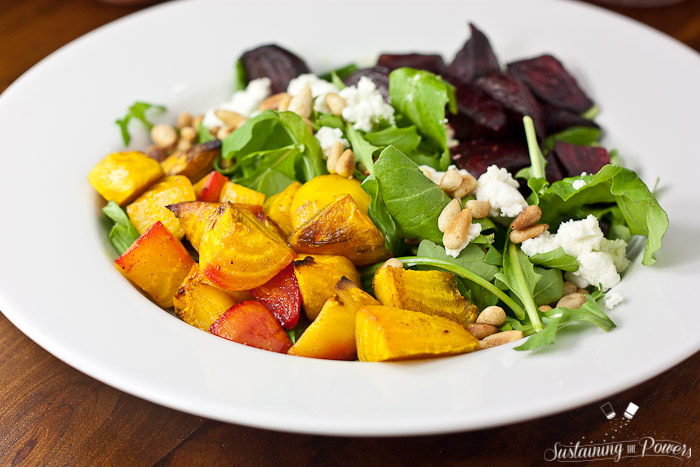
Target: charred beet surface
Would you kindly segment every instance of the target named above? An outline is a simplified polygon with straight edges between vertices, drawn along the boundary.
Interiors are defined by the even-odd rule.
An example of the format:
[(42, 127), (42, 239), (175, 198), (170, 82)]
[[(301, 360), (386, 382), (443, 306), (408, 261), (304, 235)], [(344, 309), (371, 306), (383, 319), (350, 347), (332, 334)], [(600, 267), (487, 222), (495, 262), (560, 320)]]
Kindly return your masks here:
[(309, 68), (303, 60), (291, 52), (276, 45), (264, 45), (248, 51), (241, 56), (241, 61), (245, 70), (247, 80), (250, 81), (259, 78), (266, 77), (271, 80), (271, 91), (273, 94), (286, 91), (288, 85), (290, 80), (301, 74), (310, 72)]
[(408, 67), (428, 71), (435, 74), (444, 75), (445, 69), (445, 63), (441, 55), (433, 54), (423, 54), (414, 53), (410, 54), (381, 54), (375, 65), (392, 70), (404, 67)]
[(565, 177), (577, 176), (584, 172), (591, 174), (597, 173), (603, 166), (610, 163), (610, 154), (602, 147), (580, 146), (560, 141), (556, 141), (554, 147), (553, 152), (561, 167), (564, 178)]
[(488, 38), (478, 29), (474, 25), (470, 23), (471, 37), (457, 54), (453, 61), (449, 66), (446, 71), (447, 78), (454, 83), (468, 83), (481, 76), (495, 71), (499, 71), (500, 67), (496, 56), (492, 49)]
[(380, 66), (374, 66), (376, 67), (360, 69), (353, 73), (344, 80), (344, 84), (347, 86), (352, 86), (357, 84), (362, 77), (366, 77), (372, 80), (383, 97), (386, 102), (389, 102), (389, 77), (390, 69)]

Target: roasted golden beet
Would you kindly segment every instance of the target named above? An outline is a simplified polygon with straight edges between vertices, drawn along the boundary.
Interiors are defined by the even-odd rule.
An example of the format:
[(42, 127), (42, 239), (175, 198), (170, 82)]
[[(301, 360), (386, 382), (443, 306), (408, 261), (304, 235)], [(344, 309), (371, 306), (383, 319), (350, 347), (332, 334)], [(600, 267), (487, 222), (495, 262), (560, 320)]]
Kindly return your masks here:
[(191, 325), (203, 330), (208, 331), (211, 325), (231, 307), (237, 303), (252, 299), (247, 291), (227, 291), (216, 286), (201, 272), (199, 265), (195, 263), (175, 294), (173, 301), (175, 312), (179, 318)]
[(367, 215), (361, 210), (350, 195), (345, 195), (336, 199), (329, 205), (319, 212), (290, 236), (289, 243), (298, 253), (305, 253), (346, 256), (357, 266), (373, 264), (387, 258), (390, 254), (385, 247), (385, 241), (383, 236)]
[(216, 216), (221, 203), (214, 203), (199, 201), (188, 201), (166, 206), (177, 218), (185, 233), (185, 235), (195, 250), (199, 251), (199, 247), (206, 228)]
[(213, 140), (208, 142), (197, 144), (185, 151), (179, 151), (174, 153), (161, 162), (161, 166), (166, 175), (184, 175), (194, 183), (199, 180), (212, 170), (214, 161), (221, 154), (221, 141), (217, 140)]
[(227, 202), (262, 206), (265, 200), (265, 194), (235, 183), (227, 181), (222, 188), (220, 202)]
[(292, 262), (295, 256), (294, 252), (279, 235), (262, 224), (249, 210), (239, 208), (224, 202), (204, 234), (200, 246), (200, 266), (204, 274), (216, 285), (227, 290), (249, 290), (264, 284)]
[(119, 205), (123, 205), (133, 200), (164, 174), (159, 163), (140, 152), (121, 152), (109, 154), (97, 164), (89, 173), (88, 179), (92, 186), (108, 201), (113, 201)]
[(446, 318), (408, 310), (383, 306), (363, 306), (356, 313), (356, 343), (359, 361), (373, 361), (371, 362), (427, 358), (470, 352), (479, 349), (479, 341), (460, 325)]
[(278, 226), (285, 236), (289, 236), (294, 230), (291, 219), (291, 207), (294, 196), (300, 186), (299, 182), (294, 182), (281, 192), (266, 199), (263, 205), (263, 212)]
[(333, 296), (335, 286), (341, 278), (345, 277), (356, 284), (360, 284), (360, 276), (355, 267), (350, 260), (343, 256), (321, 255), (299, 255), (294, 262), (294, 270), (301, 294), (304, 311), (309, 320), (313, 321), (318, 315), (327, 299)]
[(320, 313), (287, 353), (292, 355), (315, 358), (341, 360), (354, 360), (356, 356), (355, 331), (355, 316), (359, 307), (367, 305), (380, 305), (373, 297), (365, 292), (349, 279), (343, 277), (335, 286), (334, 295), (326, 301)]
[(361, 183), (355, 179), (350, 179), (336, 175), (322, 175), (314, 178), (300, 187), (294, 194), (290, 209), (293, 230), (299, 228), (316, 214), (340, 196), (349, 195), (353, 198), (363, 213), (367, 213), (371, 197), (361, 188)]
[(155, 222), (161, 221), (176, 238), (182, 239), (185, 233), (179, 221), (175, 216), (166, 206), (182, 202), (195, 200), (195, 194), (191, 182), (185, 176), (170, 176), (162, 179), (130, 204), (126, 207), (127, 214), (139, 233), (143, 233), (151, 227)]
[(401, 268), (383, 267), (376, 272), (373, 279), (374, 294), (381, 304), (387, 306), (415, 311), (447, 318), (464, 326), (475, 321), (478, 311), (477, 307), (472, 304), (462, 296), (458, 289), (453, 274), (440, 271), (409, 270)]
[(138, 238), (120, 257), (115, 260), (115, 264), (125, 276), (150, 296), (159, 306), (167, 308), (173, 306), (173, 296), (194, 263), (191, 257), (179, 240), (160, 222), (156, 222), (153, 226)]

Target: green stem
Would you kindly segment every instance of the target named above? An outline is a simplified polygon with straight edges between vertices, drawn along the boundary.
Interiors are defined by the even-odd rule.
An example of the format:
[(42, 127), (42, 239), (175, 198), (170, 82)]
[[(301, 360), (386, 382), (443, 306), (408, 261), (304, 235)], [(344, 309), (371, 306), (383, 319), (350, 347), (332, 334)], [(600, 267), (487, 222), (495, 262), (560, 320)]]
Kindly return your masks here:
[[(509, 243), (507, 253), (510, 257), (510, 261), (512, 266), (516, 281), (521, 290), (528, 290), (527, 283), (518, 258), (517, 246), (513, 243)], [(532, 295), (528, 293), (529, 294), (522, 294), (521, 300), (522, 300), (535, 332), (543, 331), (543, 326), (539, 316), (537, 308)]]
[(545, 179), (545, 165), (546, 163), (542, 154), (538, 143), (533, 121), (531, 117), (524, 115), (523, 120), (531, 163), (531, 173), (532, 177)]

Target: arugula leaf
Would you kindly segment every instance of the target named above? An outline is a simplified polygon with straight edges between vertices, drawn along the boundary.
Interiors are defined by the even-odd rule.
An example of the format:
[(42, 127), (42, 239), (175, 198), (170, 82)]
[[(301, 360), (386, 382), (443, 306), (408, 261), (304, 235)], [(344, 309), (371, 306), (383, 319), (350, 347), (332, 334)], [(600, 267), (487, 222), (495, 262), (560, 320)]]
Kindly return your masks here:
[(421, 137), (418, 133), (415, 126), (400, 128), (393, 126), (378, 131), (367, 133), (363, 137), (374, 146), (381, 147), (392, 145), (405, 154), (415, 151), (418, 147), (421, 141)]
[(234, 75), (233, 90), (235, 92), (243, 90), (247, 87), (248, 81), (247, 77), (247, 73), (243, 64), (242, 60), (238, 59), (235, 65)]
[(102, 210), (105, 215), (114, 222), (109, 235), (109, 240), (119, 255), (123, 254), (138, 238), (140, 234), (131, 222), (128, 216), (120, 206), (111, 200)]
[[(661, 247), (662, 238), (668, 227), (668, 217), (647, 187), (633, 170), (607, 164), (597, 174), (590, 176), (568, 178), (554, 183), (550, 186), (543, 184), (537, 192), (533, 191), (533, 197), (538, 199), (537, 203), (543, 212), (542, 223), (557, 225), (564, 216), (582, 206), (599, 203), (616, 203), (631, 235), (644, 235), (648, 238), (642, 261), (643, 265), (651, 265), (656, 261), (655, 254)], [(577, 190), (571, 185), (581, 177), (588, 182)]]
[(363, 181), (361, 186), (366, 193), (370, 196), (370, 204), (368, 210), (368, 214), (371, 220), (384, 236), (386, 248), (395, 256), (401, 254), (406, 248), (406, 244), (398, 233), (396, 224), (387, 210), (381, 195), (378, 182), (374, 176), (372, 174)]
[(352, 124), (348, 123), (345, 127), (345, 134), (352, 148), (356, 161), (362, 163), (371, 174), (374, 174), (374, 155), (380, 148), (367, 141), (358, 131), (353, 128)]
[(537, 283), (533, 292), (533, 297), (535, 305), (539, 306), (548, 304), (558, 300), (563, 296), (563, 281), (562, 272), (557, 269), (547, 269), (538, 267), (534, 267), (534, 272), (541, 276)]
[(125, 116), (121, 119), (117, 119), (115, 122), (120, 128), (122, 138), (125, 146), (128, 146), (131, 140), (131, 136), (128, 129), (128, 125), (132, 118), (134, 118), (141, 122), (149, 131), (154, 125), (146, 116), (146, 112), (151, 109), (158, 110), (162, 112), (166, 110), (166, 107), (162, 105), (153, 104), (137, 101), (129, 107)]
[[(542, 327), (533, 295), (536, 286), (542, 275), (537, 273), (526, 255), (514, 244), (507, 240), (504, 250), (503, 259), (503, 271), (496, 274), (495, 278), (505, 284), (520, 300), (524, 305), (535, 332), (541, 331)], [(518, 319), (523, 320), (525, 315), (515, 315)]]
[[(360, 68), (357, 65), (353, 63), (340, 67), (323, 74), (319, 76), (323, 80), (331, 82), (337, 85), (334, 79), (334, 75), (342, 84), (342, 81)], [(345, 87), (344, 83), (339, 89), (341, 89)]]
[(523, 121), (531, 164), (531, 166), (522, 169), (516, 173), (516, 178), (523, 178), (529, 180), (532, 178), (546, 180), (545, 171), (546, 162), (542, 154), (537, 138), (532, 118), (529, 116), (524, 116)]
[(529, 258), (533, 264), (549, 268), (554, 268), (571, 272), (577, 271), (579, 267), (578, 263), (575, 257), (568, 255), (564, 252), (563, 248), (560, 247), (550, 252), (535, 254)]
[(317, 112), (313, 120), (313, 124), (316, 131), (320, 128), (324, 126), (332, 128), (338, 128), (342, 130), (345, 130), (345, 125), (341, 117), (337, 116), (327, 113)]
[(484, 260), (487, 264), (498, 266), (502, 266), (503, 261), (503, 257), (501, 253), (493, 246), (489, 246), (485, 255)]
[(428, 71), (409, 68), (400, 68), (391, 72), (389, 76), (389, 89), (391, 105), (417, 128), (420, 134), (431, 140), (440, 150), (439, 168), (444, 171), (450, 163), (450, 153), (447, 143), (445, 109), (446, 105), (451, 113), (456, 113), (457, 109), (456, 105), (455, 88), (450, 84)]
[(406, 238), (427, 239), (439, 244), (442, 240), (443, 233), (437, 227), (437, 220), (444, 207), (449, 203), (450, 199), (442, 190), (422, 173), (417, 164), (408, 158), (396, 148), (390, 146), (383, 150), (374, 166), (374, 173), (387, 210), (396, 223), (399, 233)]
[(198, 127), (197, 140), (199, 144), (207, 142), (216, 139), (214, 135), (212, 135), (208, 128), (207, 128), (200, 122)]
[(583, 146), (593, 146), (597, 144), (601, 135), (600, 129), (593, 127), (574, 126), (557, 133), (550, 135), (545, 139), (544, 145), (546, 149), (553, 150), (555, 141), (563, 141), (572, 144)]

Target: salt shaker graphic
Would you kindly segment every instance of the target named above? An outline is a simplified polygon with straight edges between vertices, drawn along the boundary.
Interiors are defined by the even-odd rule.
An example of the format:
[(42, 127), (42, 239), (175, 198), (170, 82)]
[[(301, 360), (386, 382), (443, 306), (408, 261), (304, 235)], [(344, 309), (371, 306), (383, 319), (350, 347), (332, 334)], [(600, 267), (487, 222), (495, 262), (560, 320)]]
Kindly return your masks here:
[(607, 402), (601, 406), (601, 409), (607, 419), (613, 419), (616, 415), (616, 414), (612, 406), (609, 402)]
[(630, 402), (624, 414), (625, 418), (630, 419), (632, 419), (636, 413), (639, 408), (640, 407), (635, 404), (631, 402)]

